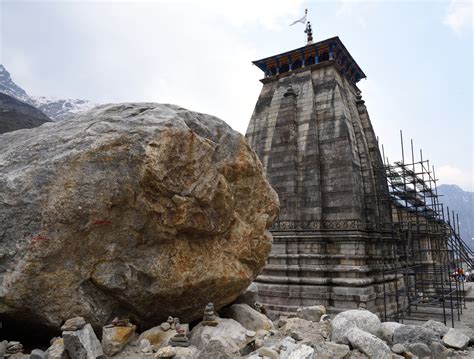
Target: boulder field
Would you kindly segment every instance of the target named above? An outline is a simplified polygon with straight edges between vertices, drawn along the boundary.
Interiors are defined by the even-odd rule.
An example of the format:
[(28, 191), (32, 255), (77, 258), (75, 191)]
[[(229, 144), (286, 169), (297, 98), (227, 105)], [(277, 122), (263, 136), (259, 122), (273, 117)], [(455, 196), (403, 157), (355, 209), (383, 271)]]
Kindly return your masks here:
[(116, 317), (127, 317), (143, 330), (164, 321), (170, 314), (188, 323), (199, 318), (205, 305), (210, 301), (218, 309), (230, 303), (245, 290), (263, 267), (271, 247), (272, 239), (268, 229), (279, 210), (278, 197), (265, 179), (260, 162), (242, 135), (217, 118), (170, 105), (147, 103), (126, 103), (100, 106), (73, 119), (58, 123), (48, 123), (33, 129), (15, 131), (0, 135), (0, 318), (58, 329), (68, 318), (81, 317), (97, 331)]

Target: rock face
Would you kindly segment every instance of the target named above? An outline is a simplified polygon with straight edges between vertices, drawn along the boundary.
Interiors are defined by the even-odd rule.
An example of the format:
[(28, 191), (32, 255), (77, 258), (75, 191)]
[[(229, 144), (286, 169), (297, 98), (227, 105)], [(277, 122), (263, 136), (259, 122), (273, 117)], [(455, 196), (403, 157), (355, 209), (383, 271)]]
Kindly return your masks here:
[(51, 121), (44, 113), (32, 106), (0, 92), (0, 134), (26, 128), (33, 128), (42, 125), (43, 123)]
[(217, 309), (231, 302), (246, 289), (262, 268), (270, 251), (272, 239), (267, 229), (278, 212), (278, 198), (263, 176), (261, 164), (243, 137), (217, 118), (192, 112), (176, 106), (145, 103), (100, 106), (70, 121), (46, 124), (32, 131), (11, 132), (0, 136), (0, 315), (12, 317), (18, 322), (29, 320), (57, 329), (66, 318), (81, 316), (97, 328), (106, 324), (115, 316), (126, 315), (134, 322), (147, 326), (159, 323), (171, 315), (187, 322), (201, 317), (204, 306), (211, 301)]

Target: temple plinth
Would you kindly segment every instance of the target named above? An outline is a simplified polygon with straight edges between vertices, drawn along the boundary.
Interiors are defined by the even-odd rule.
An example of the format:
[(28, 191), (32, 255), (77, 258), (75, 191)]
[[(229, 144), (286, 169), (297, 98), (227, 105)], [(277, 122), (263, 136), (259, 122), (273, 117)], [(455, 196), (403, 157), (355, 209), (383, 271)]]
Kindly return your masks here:
[(390, 259), (381, 260), (382, 248), (385, 254), (394, 244), (393, 236), (385, 229), (389, 227), (391, 212), (383, 166), (376, 139), (365, 104), (356, 85), (365, 75), (337, 36), (293, 50), (253, 62), (264, 72), (263, 87), (245, 135), (263, 163), (268, 179), (280, 197), (281, 211), (272, 228), (274, 245), (266, 267), (256, 281), (259, 288), (259, 300), (271, 310), (283, 313), (294, 312), (298, 307), (322, 304), (333, 312), (357, 308), (362, 302), (372, 312), (382, 312), (385, 302), (396, 299), (382, 299), (384, 289), (403, 284), (392, 276), (382, 276), (382, 265), (390, 267)]

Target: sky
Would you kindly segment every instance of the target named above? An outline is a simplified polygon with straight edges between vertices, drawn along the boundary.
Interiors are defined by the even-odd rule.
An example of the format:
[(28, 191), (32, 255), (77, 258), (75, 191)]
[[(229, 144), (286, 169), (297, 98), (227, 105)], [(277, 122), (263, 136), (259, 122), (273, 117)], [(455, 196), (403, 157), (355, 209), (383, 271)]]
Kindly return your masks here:
[(122, 102), (145, 102), (173, 103), (189, 109), (218, 116), (241, 133), (245, 132), (262, 85), (259, 81), (264, 75), (250, 62), (305, 45), (304, 25), (287, 26), (302, 15), (307, 7), (315, 42), (338, 35), (368, 77), (358, 83), (367, 106), (375, 130), (391, 162), (401, 159), (399, 130), (403, 130), (406, 149), (413, 138), (416, 155), (422, 147), (424, 158), (435, 166), (440, 183), (456, 184), (465, 190), (474, 191), (473, 46), (473, 5), (471, 1), (303, 1), (299, 0), (179, 1), (42, 1), (0, 0), (0, 61), (12, 75), (14, 81), (31, 95), (87, 99), (97, 103)]

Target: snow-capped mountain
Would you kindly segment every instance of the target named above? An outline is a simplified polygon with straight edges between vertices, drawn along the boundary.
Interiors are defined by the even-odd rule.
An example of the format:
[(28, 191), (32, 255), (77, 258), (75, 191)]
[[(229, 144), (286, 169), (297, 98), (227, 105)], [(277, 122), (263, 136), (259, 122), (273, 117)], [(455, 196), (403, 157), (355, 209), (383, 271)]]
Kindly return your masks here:
[(97, 105), (89, 101), (78, 99), (60, 99), (48, 97), (31, 97), (32, 104), (43, 112), (51, 118), (56, 121), (64, 120), (78, 113), (86, 111), (91, 109)]
[(86, 111), (96, 106), (98, 104), (82, 99), (62, 99), (43, 97), (30, 96), (27, 92), (15, 83), (12, 79), (10, 73), (6, 70), (4, 66), (0, 64), (0, 92), (8, 95), (33, 106), (39, 109), (54, 121), (60, 121), (71, 117), (81, 112)]
[(443, 184), (438, 187), (438, 193), (441, 194), (440, 201), (452, 211), (453, 210), (459, 214), (459, 225), (462, 239), (474, 250), (474, 192), (463, 191), (461, 188), (455, 185), (449, 185)]

